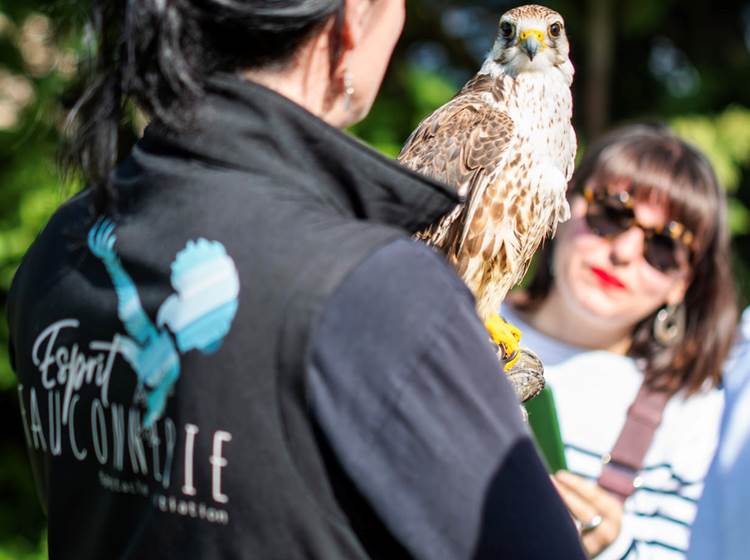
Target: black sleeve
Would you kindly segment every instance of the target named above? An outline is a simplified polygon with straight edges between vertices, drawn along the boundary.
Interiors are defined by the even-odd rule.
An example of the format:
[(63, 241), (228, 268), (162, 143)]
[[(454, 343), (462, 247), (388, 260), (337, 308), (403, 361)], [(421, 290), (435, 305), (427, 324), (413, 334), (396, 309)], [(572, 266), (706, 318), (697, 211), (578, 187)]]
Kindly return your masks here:
[(308, 381), (312, 409), (321, 430), (343, 470), (395, 540), (415, 558), (458, 560), (472, 558), (555, 559), (584, 558), (571, 518), (552, 485), (522, 421), (518, 402), (504, 377), (483, 326), (476, 315), (470, 293), (437, 254), (416, 242), (397, 241), (378, 251), (353, 272), (328, 302), (313, 342)]

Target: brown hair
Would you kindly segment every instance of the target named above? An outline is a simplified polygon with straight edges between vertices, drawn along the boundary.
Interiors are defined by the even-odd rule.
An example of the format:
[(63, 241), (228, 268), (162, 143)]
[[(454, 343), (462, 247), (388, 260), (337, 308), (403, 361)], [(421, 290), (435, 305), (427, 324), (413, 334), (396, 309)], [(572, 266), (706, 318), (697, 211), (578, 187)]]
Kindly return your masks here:
[[(620, 184), (637, 200), (655, 200), (666, 205), (670, 219), (681, 223), (695, 234), (695, 243), (690, 259), (691, 280), (684, 299), (686, 311), (685, 337), (674, 346), (664, 347), (653, 337), (653, 324), (657, 311), (641, 320), (635, 327), (628, 355), (642, 362), (646, 381), (651, 387), (673, 392), (686, 388), (688, 395), (697, 392), (708, 380), (716, 386), (720, 381), (722, 364), (732, 345), (736, 327), (737, 315), (736, 291), (730, 264), (730, 237), (727, 221), (726, 198), (707, 159), (696, 149), (672, 134), (665, 126), (631, 125), (613, 131), (592, 146), (577, 169), (569, 185), (569, 197), (580, 195), (585, 187), (598, 191)], [(539, 255), (535, 275), (528, 287), (526, 297), (517, 303), (520, 308), (532, 312), (541, 305), (549, 293), (554, 281), (551, 268), (554, 242), (549, 242)]]

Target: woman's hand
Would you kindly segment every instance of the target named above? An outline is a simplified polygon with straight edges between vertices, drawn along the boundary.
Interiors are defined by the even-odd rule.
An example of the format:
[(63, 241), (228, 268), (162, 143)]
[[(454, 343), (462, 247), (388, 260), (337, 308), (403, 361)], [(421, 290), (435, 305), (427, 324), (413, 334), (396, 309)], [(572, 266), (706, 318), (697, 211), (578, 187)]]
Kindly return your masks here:
[(561, 496), (574, 517), (580, 524), (582, 541), (587, 553), (592, 557), (597, 555), (614, 541), (620, 532), (623, 509), (622, 503), (608, 492), (582, 478), (567, 471), (558, 471), (552, 478)]

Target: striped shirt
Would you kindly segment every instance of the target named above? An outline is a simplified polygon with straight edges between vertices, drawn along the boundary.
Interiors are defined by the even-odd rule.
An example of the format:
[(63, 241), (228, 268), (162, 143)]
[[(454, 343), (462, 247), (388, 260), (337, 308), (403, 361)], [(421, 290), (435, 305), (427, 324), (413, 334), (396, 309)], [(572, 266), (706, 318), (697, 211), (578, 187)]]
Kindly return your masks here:
[[(697, 504), (703, 489), (703, 482), (717, 444), (721, 414), (724, 401), (723, 391), (711, 389), (686, 399), (679, 394), (670, 400), (664, 412), (662, 423), (657, 430), (640, 474), (641, 486), (626, 500), (620, 534), (614, 542), (598, 556), (597, 560), (640, 559), (677, 560), (685, 557)], [(530, 327), (509, 309), (503, 308), (504, 316), (523, 331), (523, 345), (535, 351), (545, 363), (545, 375), (555, 397), (568, 468), (573, 473), (595, 482), (602, 469), (602, 457), (611, 450), (624, 424), (628, 408), (634, 399), (642, 381), (642, 374), (633, 359), (608, 352), (581, 349), (554, 340)]]

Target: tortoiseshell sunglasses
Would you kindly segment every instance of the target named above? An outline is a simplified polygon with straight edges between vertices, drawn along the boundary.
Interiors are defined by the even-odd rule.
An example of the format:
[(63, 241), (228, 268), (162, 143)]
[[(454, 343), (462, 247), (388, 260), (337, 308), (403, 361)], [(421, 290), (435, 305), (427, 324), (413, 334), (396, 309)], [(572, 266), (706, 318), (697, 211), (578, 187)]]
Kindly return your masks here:
[(607, 238), (615, 237), (634, 227), (640, 228), (644, 234), (644, 258), (652, 267), (661, 272), (668, 273), (679, 269), (682, 262), (689, 262), (694, 235), (679, 222), (671, 221), (664, 226), (655, 228), (643, 226), (636, 219), (632, 197), (626, 190), (613, 193), (602, 191), (595, 192), (589, 187), (585, 187), (583, 193), (588, 205), (585, 217), (588, 228), (597, 235)]

